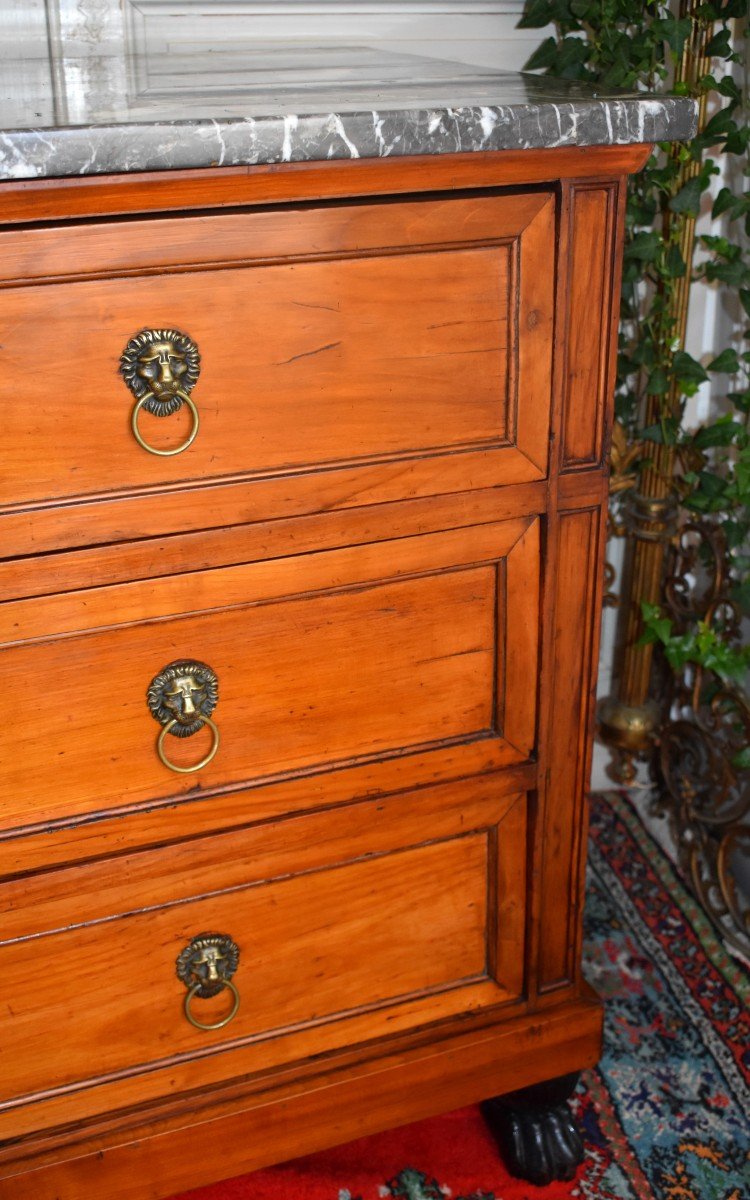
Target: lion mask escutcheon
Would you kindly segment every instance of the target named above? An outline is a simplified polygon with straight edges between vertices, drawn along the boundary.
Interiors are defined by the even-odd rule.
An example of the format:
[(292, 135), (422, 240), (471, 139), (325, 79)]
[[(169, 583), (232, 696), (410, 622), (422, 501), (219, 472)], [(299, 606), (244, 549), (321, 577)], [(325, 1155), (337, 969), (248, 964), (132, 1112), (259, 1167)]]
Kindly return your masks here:
[(156, 416), (167, 416), (177, 411), (183, 403), (181, 393), (189, 393), (197, 381), (200, 370), (200, 356), (197, 346), (186, 334), (174, 329), (144, 329), (130, 339), (120, 359), (120, 374), (136, 399), (144, 399), (143, 408)]
[(203, 727), (203, 717), (211, 716), (218, 702), (218, 680), (216, 674), (207, 664), (193, 660), (177, 660), (166, 667), (152, 680), (147, 693), (148, 706), (155, 719), (162, 725), (175, 721), (169, 732), (182, 738), (190, 736)]

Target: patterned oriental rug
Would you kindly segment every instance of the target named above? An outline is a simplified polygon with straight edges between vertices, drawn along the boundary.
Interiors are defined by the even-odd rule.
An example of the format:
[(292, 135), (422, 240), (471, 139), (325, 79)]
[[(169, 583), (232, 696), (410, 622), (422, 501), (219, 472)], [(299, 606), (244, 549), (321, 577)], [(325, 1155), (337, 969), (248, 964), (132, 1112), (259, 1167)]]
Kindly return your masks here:
[(605, 1050), (600, 1065), (583, 1078), (575, 1104), (586, 1136), (586, 1159), (575, 1181), (539, 1189), (508, 1177), (476, 1108), (466, 1109), (190, 1193), (189, 1200), (463, 1200), (749, 1200), (750, 1191), (750, 979), (716, 939), (705, 916), (681, 885), (666, 857), (647, 832), (625, 796), (611, 793), (592, 799), (585, 953), (587, 977), (606, 1002)]

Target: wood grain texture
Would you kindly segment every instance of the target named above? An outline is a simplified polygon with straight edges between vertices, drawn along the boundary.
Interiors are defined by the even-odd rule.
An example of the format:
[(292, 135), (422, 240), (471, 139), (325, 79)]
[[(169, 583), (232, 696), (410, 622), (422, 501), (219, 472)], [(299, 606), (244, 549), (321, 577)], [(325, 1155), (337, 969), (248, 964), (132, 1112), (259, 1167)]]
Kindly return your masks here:
[(387, 1045), (377, 1060), (362, 1055), (356, 1063), (326, 1069), (299, 1081), (224, 1101), (211, 1094), (206, 1108), (194, 1097), (191, 1108), (173, 1118), (126, 1127), (69, 1142), (67, 1150), (54, 1147), (31, 1162), (24, 1147), (11, 1149), (1, 1170), (15, 1200), (87, 1200), (105, 1185), (108, 1200), (158, 1200), (171, 1194), (272, 1163), (443, 1111), (448, 1095), (460, 1106), (540, 1079), (553, 1061), (562, 1072), (594, 1064), (600, 1050), (601, 1007), (588, 999), (579, 999), (531, 1019), (526, 1016), (480, 1032), (461, 1033), (388, 1053)]
[[(307, 210), (291, 219), (282, 211), (135, 222), (124, 239), (112, 224), (75, 226), (63, 240), (48, 228), (5, 231), (0, 237), (6, 279), (93, 272), (107, 276), (84, 282), (0, 290), (0, 399), (6, 414), (5, 471), (0, 479), (0, 502), (11, 518), (7, 553), (31, 553), (56, 546), (48, 521), (80, 531), (84, 515), (92, 522), (86, 537), (97, 544), (108, 540), (113, 499), (142, 491), (136, 537), (171, 532), (149, 489), (229, 478), (276, 479), (271, 515), (280, 516), (278, 498), (295, 475), (310, 512), (327, 501), (316, 472), (346, 471), (345, 492), (370, 488), (372, 478), (397, 481), (395, 497), (413, 494), (415, 486), (467, 490), (483, 454), (489, 486), (540, 479), (546, 468), (552, 332), (552, 278), (546, 266), (553, 239), (553, 202), (548, 192), (524, 196)], [(118, 373), (119, 357), (130, 338), (144, 328), (178, 328), (193, 337), (201, 352), (201, 373), (193, 396), (201, 414), (201, 430), (189, 450), (169, 459), (150, 455), (137, 444), (129, 425), (134, 400)], [(186, 407), (167, 419), (140, 414), (141, 433), (159, 450), (184, 441), (192, 421)], [(27, 372), (28, 342), (43, 327), (47, 353), (45, 372)], [(54, 511), (52, 503), (107, 495), (107, 505)], [(12, 546), (14, 532), (32, 509), (30, 541)], [(207, 523), (206, 496), (197, 495), (197, 520)], [(429, 461), (453, 459), (443, 477)], [(208, 273), (187, 271), (195, 263), (219, 268)], [(178, 529), (189, 528), (190, 516), (177, 513)], [(114, 278), (125, 263), (134, 277)], [(256, 266), (229, 267), (234, 259)]]
[[(539, 543), (527, 519), (168, 578), (0, 605), (0, 678), (14, 682), (14, 721), (0, 732), (0, 753), (7, 764), (2, 781), (2, 826), (7, 828), (166, 797), (278, 776), (355, 765), (357, 760), (401, 756), (406, 779), (410, 752), (490, 738), (501, 740), (507, 723), (511, 744), (522, 758), (533, 745), (537, 693), (525, 683), (535, 672), (538, 601)], [(219, 677), (220, 700), (214, 717), (223, 732), (219, 754), (197, 775), (174, 775), (158, 759), (154, 745), (159, 729), (144, 700), (153, 676), (176, 658), (207, 662)], [(191, 738), (169, 738), (169, 758), (183, 767), (199, 760), (211, 744), (206, 728)], [(39, 710), (41, 680), (47, 704), (41, 740)], [(499, 563), (507, 558), (504, 588), (498, 585)]]
[[(0, 814), (0, 961), (13, 1009), (15, 1055), (0, 1113), (0, 1185), (16, 1200), (150, 1199), (590, 1065), (599, 1051), (601, 1019), (580, 978), (581, 909), (604, 517), (625, 174), (645, 160), (647, 147), (606, 148), (68, 181), (0, 187), (6, 331), (5, 409), (16, 440), (0, 518), (0, 673), (13, 698), (13, 734), (5, 726)], [(207, 443), (188, 464), (140, 463), (123, 441), (129, 398), (114, 370), (143, 298), (152, 299), (162, 324), (184, 324), (207, 354), (196, 392)], [(199, 777), (170, 777), (153, 752), (158, 729), (144, 703), (148, 680), (173, 657), (205, 659), (220, 673), (220, 755)], [(183, 942), (212, 924), (240, 940), (243, 1005), (233, 1027), (202, 1035), (185, 1023), (173, 961)], [(52, 388), (24, 368), (22, 331), (48, 321)], [(169, 749), (196, 756), (203, 734)], [(227, 345), (220, 334), (233, 317), (243, 332)], [(85, 390), (89, 370), (104, 382), (102, 395)], [(49, 1026), (70, 1030), (49, 1047)], [(34, 955), (36, 988), (25, 986)]]
[[(495, 194), (447, 199), (308, 206), (291, 211), (283, 206), (236, 212), (157, 216), (120, 225), (108, 221), (75, 223), (66, 228), (64, 239), (56, 226), (28, 226), (0, 231), (0, 281), (8, 286), (57, 281), (137, 276), (140, 281), (154, 275), (189, 273), (189, 280), (174, 280), (174, 289), (204, 286), (208, 294), (213, 282), (194, 279), (192, 271), (228, 269), (233, 264), (252, 266), (366, 258), (400, 250), (440, 249), (512, 241), (551, 203), (551, 193), (542, 191), (509, 196)], [(341, 309), (346, 297), (338, 294), (333, 300), (334, 308)], [(296, 313), (300, 324), (308, 313)]]
[(7, 224), (66, 220), (92, 216), (260, 205), (314, 199), (382, 195), (524, 185), (553, 182), (568, 178), (616, 177), (636, 172), (647, 162), (652, 146), (633, 145), (550, 149), (533, 152), (471, 152), (441, 156), (325, 163), (308, 163), (144, 173), (128, 175), (8, 182), (0, 188), (0, 221)]
[[(585, 821), (586, 768), (594, 715), (590, 703), (591, 680), (596, 669), (599, 619), (595, 602), (600, 550), (600, 510), (562, 514), (557, 523), (556, 574), (554, 609), (554, 657), (551, 666), (548, 697), (550, 720), (545, 779), (548, 801), (546, 806), (540, 888), (540, 927), (539, 988), (545, 992), (572, 982), (578, 967), (574, 959), (577, 941), (576, 930), (581, 918), (582, 895), (580, 890), (579, 857)], [(560, 904), (560, 896), (566, 896), (566, 904)]]
[(158, 530), (165, 536), (218, 529), (231, 525), (329, 512), (355, 513), (362, 507), (443, 495), (464, 496), (467, 491), (511, 487), (540, 474), (512, 445), (490, 450), (468, 450), (346, 467), (324, 468), (313, 473), (286, 474), (265, 478), (175, 484), (145, 488), (126, 496), (115, 495), (63, 505), (56, 502), (12, 507), (0, 513), (0, 544), (8, 557), (31, 557), (60, 549), (130, 543), (158, 536), (151, 524), (158, 512)]
[[(52, 560), (47, 554), (0, 560), (0, 601), (52, 594), (178, 574), (187, 569), (200, 570), (432, 532), (505, 520), (544, 512), (548, 491), (544, 480), (526, 484), (511, 484), (502, 488), (482, 488), (458, 494), (380, 503), (324, 513), (264, 521), (253, 521), (106, 545), (58, 552)], [(570, 493), (579, 507), (581, 497), (592, 500), (591, 480), (588, 474), (570, 476)], [(208, 505), (211, 521), (220, 520), (224, 509), (213, 501)], [(242, 515), (242, 504), (233, 509), (230, 503), (227, 507), (228, 519)]]
[[(22, 992), (7, 1019), (17, 1052), (0, 1101), (0, 1141), (52, 1121), (64, 1095), (66, 1121), (174, 1092), (178, 1078), (183, 1088), (211, 1085), (249, 1070), (258, 1071), (347, 1045), (359, 1026), (382, 1034), (520, 998), (523, 984), (525, 808), (519, 795), (498, 796), (496, 780), (480, 780), (470, 795), (460, 786), (359, 804), (229, 834), (191, 840), (126, 857), (6, 883), (0, 889), (0, 963)], [(183, 1015), (184, 986), (175, 976), (175, 958), (193, 935), (209, 928), (228, 933), (241, 947), (236, 982), (243, 998), (239, 1014), (223, 1031), (197, 1032)], [(216, 1020), (227, 1006), (225, 996), (194, 1003), (203, 1020)], [(66, 1023), (67, 1036), (52, 1048), (40, 1032), (51, 1019)], [(121, 963), (140, 962), (138, 985), (124, 989)], [(21, 987), (32, 947), (40, 983), (35, 989)], [(134, 905), (134, 896), (148, 896), (148, 904)], [(31, 1113), (20, 1101), (34, 1097)]]
[(578, 470), (599, 465), (604, 446), (603, 424), (608, 395), (608, 366), (613, 306), (619, 311), (618, 296), (613, 286), (614, 273), (617, 267), (613, 251), (616, 232), (617, 184), (607, 185), (576, 185), (570, 188), (569, 218), (571, 223), (570, 239), (567, 367), (562, 456), (563, 470)]
[(535, 762), (519, 762), (519, 754), (500, 739), (485, 739), (462, 746), (449, 746), (410, 755), (408, 787), (405, 783), (401, 758), (370, 761), (346, 769), (281, 779), (248, 787), (220, 790), (208, 788), (134, 808), (121, 807), (81, 818), (75, 814), (34, 827), (0, 832), (0, 878), (15, 878), (46, 868), (113, 859), (132, 851), (178, 841), (185, 837), (248, 829), (293, 814), (322, 810), (367, 797), (401, 796), (405, 790), (435, 788), (470, 794), (488, 776), (498, 799), (535, 787), (538, 772)]
[[(24, 942), (0, 947), (2, 970), (15, 995), (8, 1029), (16, 1050), (5, 1071), (4, 1095), (10, 1100), (26, 1093), (45, 1093), (52, 1076), (56, 1087), (88, 1079), (93, 1065), (97, 1078), (148, 1066), (166, 1056), (175, 1058), (239, 1038), (264, 1038), (304, 1024), (325, 1021), (363, 1007), (380, 1007), (423, 992), (444, 990), (459, 981), (485, 977), (487, 838), (478, 835), (326, 869), (197, 899), (102, 923), (89, 923), (84, 905), (76, 910), (77, 927), (34, 943), (34, 955), (42, 987), (27, 988), (29, 946)], [(175, 976), (176, 957), (192, 937), (208, 929), (228, 933), (240, 947), (240, 964), (235, 979), (244, 1001), (230, 1027), (207, 1035), (189, 1025), (181, 1009), (185, 987)], [(193, 1003), (202, 1021), (217, 1021), (228, 1011), (227, 995)], [(123, 987), (122, 963), (139, 964), (133, 987)], [(65, 1026), (65, 1039), (47, 1042), (43, 1030)], [(460, 893), (445, 887), (444, 879), (464, 879)], [(75, 1016), (81, 994), (87, 998), (80, 1017)], [(408, 890), (398, 885), (405, 875), (412, 881)], [(92, 1064), (91, 1045), (97, 1046), (96, 1063)]]
[[(391, 256), (334, 263), (276, 266), (248, 272), (222, 271), (203, 276), (160, 276), (55, 288), (54, 301), (37, 289), (0, 293), (0, 320), (7, 329), (13, 311), (16, 332), (3, 343), (0, 366), (9, 379), (21, 377), (31, 329), (44, 327), (53, 364), (46, 373), (32, 376), (15, 402), (9, 390), (1, 397), (8, 416), (4, 502), (14, 498), (28, 501), (115, 490), (185, 478), (308, 469), (337, 461), (422, 453), (477, 443), (510, 441), (509, 343), (511, 303), (507, 250), (491, 249)], [(170, 460), (159, 460), (137, 445), (128, 426), (133, 397), (117, 374), (117, 362), (130, 337), (144, 328), (177, 328), (193, 337), (201, 352), (201, 374), (193, 396), (201, 414), (201, 427), (194, 447)], [(190, 431), (191, 417), (185, 408), (170, 418), (141, 415), (140, 432), (159, 450), (180, 444)], [(64, 421), (48, 402), (49, 393), (65, 395)], [(446, 299), (458, 303), (458, 319)], [(28, 423), (29, 405), (37, 418)]]

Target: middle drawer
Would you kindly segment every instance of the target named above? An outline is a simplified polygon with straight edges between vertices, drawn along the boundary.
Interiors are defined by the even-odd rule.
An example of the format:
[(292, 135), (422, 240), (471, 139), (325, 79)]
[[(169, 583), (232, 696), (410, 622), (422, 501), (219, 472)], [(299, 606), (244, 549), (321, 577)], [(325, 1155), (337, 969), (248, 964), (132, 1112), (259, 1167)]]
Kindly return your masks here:
[(0, 675), (4, 694), (13, 700), (13, 722), (0, 725), (0, 759), (4, 762), (0, 828), (8, 830), (136, 806), (184, 794), (194, 796), (282, 777), (353, 768), (368, 761), (399, 757), (403, 785), (408, 787), (410, 760), (450, 746), (456, 775), (478, 739), (495, 747), (494, 766), (521, 761), (532, 752), (535, 736), (540, 558), (539, 520), (530, 517), (340, 549), (0, 604)]

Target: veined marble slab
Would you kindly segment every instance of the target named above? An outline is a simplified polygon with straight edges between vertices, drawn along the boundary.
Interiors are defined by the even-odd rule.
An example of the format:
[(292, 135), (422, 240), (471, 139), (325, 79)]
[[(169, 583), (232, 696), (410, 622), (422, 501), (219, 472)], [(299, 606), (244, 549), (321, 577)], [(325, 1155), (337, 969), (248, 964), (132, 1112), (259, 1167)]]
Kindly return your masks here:
[(693, 101), (676, 97), (598, 90), (572, 82), (344, 45), (316, 48), (277, 43), (189, 53), (166, 53), (146, 62), (107, 54), (64, 59), (18, 121), (19, 107), (10, 82), (0, 85), (0, 180), (286, 162), (637, 143), (687, 139), (695, 132), (696, 110)]

